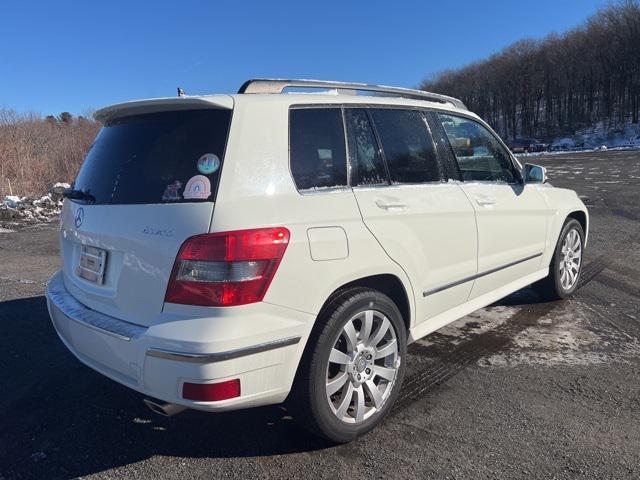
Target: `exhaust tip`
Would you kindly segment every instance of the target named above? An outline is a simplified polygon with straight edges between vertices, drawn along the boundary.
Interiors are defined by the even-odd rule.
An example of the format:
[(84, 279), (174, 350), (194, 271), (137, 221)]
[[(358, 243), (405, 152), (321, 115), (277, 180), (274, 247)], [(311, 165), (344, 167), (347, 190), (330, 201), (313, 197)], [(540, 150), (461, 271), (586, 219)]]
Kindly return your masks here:
[(187, 407), (180, 405), (175, 404), (147, 398), (143, 399), (143, 401), (148, 408), (155, 413), (166, 417), (170, 417), (182, 412), (187, 409)]

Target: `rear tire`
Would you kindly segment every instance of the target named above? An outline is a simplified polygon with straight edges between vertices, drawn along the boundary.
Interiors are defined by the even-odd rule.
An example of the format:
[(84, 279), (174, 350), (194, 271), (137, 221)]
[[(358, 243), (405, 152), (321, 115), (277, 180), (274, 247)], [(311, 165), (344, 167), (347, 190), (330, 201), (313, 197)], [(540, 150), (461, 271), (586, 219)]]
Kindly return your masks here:
[(548, 276), (533, 285), (534, 289), (546, 300), (553, 300), (564, 299), (572, 295), (578, 286), (584, 255), (584, 232), (580, 223), (572, 218), (567, 218), (558, 239), (554, 254), (550, 263)]
[(371, 430), (384, 420), (396, 398), (404, 377), (407, 336), (406, 330), (400, 311), (391, 299), (378, 291), (356, 287), (340, 292), (321, 313), (311, 335), (299, 368), (289, 405), (296, 420), (313, 433), (335, 443), (343, 443), (351, 441)]

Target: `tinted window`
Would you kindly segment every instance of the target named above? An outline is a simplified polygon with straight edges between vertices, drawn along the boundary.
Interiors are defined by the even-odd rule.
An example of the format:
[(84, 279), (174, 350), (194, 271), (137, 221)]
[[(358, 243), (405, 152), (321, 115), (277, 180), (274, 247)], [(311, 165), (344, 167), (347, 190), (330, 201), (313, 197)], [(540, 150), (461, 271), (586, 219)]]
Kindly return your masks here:
[(340, 108), (302, 108), (290, 110), (290, 156), (291, 168), (296, 185), (299, 190), (347, 186), (346, 158), (342, 112)]
[(385, 109), (370, 109), (380, 139), (389, 170), (392, 183), (417, 183), (439, 181), (440, 177), (433, 143), (424, 120), (420, 112), (407, 110)]
[(352, 181), (353, 185), (373, 185), (388, 184), (388, 180), (384, 164), (381, 157), (375, 135), (365, 109), (345, 109), (345, 115), (347, 126), (349, 150), (349, 157), (352, 168)]
[(446, 133), (456, 158), (464, 181), (499, 181), (512, 182), (516, 179), (510, 158), (493, 134), (477, 122), (458, 116), (443, 114), (438, 114)]
[(445, 131), (438, 117), (437, 113), (431, 111), (427, 111), (423, 113), (428, 122), (436, 148), (440, 165), (446, 179), (461, 180), (461, 176), (456, 159), (451, 148)]
[(225, 147), (232, 111), (210, 109), (157, 113), (121, 118), (105, 124), (88, 153), (75, 182), (75, 188), (91, 194), (97, 204), (142, 204), (147, 203), (212, 201), (215, 194)]

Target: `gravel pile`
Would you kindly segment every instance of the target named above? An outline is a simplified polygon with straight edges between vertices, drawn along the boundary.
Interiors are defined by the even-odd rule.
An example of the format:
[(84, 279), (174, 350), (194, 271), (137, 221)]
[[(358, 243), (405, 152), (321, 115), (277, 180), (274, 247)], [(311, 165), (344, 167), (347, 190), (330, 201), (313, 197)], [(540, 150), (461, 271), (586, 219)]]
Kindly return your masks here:
[(56, 183), (47, 194), (41, 197), (24, 197), (11, 195), (5, 197), (0, 206), (0, 228), (9, 228), (27, 224), (45, 223), (53, 220), (59, 215), (61, 210), (64, 190), (71, 186), (66, 183)]

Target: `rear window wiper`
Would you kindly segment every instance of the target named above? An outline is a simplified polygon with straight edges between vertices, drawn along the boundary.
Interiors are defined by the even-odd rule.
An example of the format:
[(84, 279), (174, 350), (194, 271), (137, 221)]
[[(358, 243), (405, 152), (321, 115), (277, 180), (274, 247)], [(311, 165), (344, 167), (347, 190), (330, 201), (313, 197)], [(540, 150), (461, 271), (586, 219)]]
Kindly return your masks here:
[(85, 201), (91, 203), (95, 203), (96, 199), (93, 195), (88, 192), (81, 190), (70, 188), (65, 190), (62, 194), (64, 198), (75, 200), (80, 200)]

